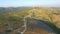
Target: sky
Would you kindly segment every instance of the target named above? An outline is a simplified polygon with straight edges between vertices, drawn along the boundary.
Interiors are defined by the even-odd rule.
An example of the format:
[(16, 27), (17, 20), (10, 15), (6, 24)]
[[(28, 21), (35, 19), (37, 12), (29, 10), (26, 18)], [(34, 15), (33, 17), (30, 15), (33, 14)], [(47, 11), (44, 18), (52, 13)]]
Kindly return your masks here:
[(60, 7), (60, 0), (0, 0), (0, 7), (13, 7), (26, 6), (40, 6), (53, 7)]

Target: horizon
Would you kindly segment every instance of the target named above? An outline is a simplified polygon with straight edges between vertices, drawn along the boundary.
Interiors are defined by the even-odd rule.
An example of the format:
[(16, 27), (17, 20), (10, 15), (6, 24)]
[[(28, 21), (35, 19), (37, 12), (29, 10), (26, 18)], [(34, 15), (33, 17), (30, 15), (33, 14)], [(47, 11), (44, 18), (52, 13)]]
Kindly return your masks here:
[(0, 0), (0, 7), (60, 7), (60, 0)]

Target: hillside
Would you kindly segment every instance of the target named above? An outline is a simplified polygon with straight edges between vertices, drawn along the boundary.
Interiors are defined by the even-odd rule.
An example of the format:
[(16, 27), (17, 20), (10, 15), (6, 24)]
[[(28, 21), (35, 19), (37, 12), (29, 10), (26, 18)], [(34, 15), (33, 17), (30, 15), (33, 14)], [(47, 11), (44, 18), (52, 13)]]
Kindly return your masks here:
[(59, 9), (51, 8), (39, 8), (35, 7), (37, 8), (30, 9), (28, 13), (33, 15), (30, 16), (37, 19), (41, 19), (47, 21), (53, 22), (53, 24), (55, 24), (59, 29), (60, 27), (60, 10)]
[[(23, 17), (27, 16), (28, 14), (28, 16), (33, 18), (40, 19), (47, 21), (53, 22), (53, 24), (55, 24), (59, 29), (60, 27), (60, 10), (57, 8), (58, 9), (54, 8), (44, 8), (42, 7), (38, 8), (40, 7), (36, 7), (34, 8), (23, 10), (18, 10), (14, 12), (15, 11), (9, 12), (7, 12), (6, 15), (10, 16)], [(4, 13), (4, 15), (5, 15), (5, 14)]]
[[(34, 25), (32, 26), (32, 23), (37, 25), (36, 26), (39, 26), (39, 27), (42, 26), (41, 24), (37, 24), (39, 22), (40, 23), (40, 21), (39, 20), (41, 20), (44, 21), (44, 22), (41, 23), (45, 23), (45, 21), (47, 21), (46, 24), (48, 23), (52, 23), (52, 24), (56, 25), (57, 28), (56, 29), (54, 32), (57, 32), (56, 30), (58, 30), (58, 28), (60, 29), (60, 10), (58, 8), (34, 7), (34, 8), (29, 8), (29, 9), (22, 9), (22, 10), (19, 10), (17, 8), (13, 10), (13, 9), (12, 10), (8, 10), (5, 12), (4, 11), (0, 13), (0, 32), (5, 32), (6, 30), (9, 30), (9, 31), (12, 30), (14, 32), (15, 29), (20, 29), (22, 25), (24, 24), (23, 18), (26, 17), (26, 18), (33, 18), (33, 19), (29, 19), (29, 22), (28, 23), (30, 24), (30, 26), (27, 27), (30, 28), (31, 25), (31, 28), (33, 28), (34, 27), (35, 28)], [(36, 34), (35, 32), (37, 31), (37, 33), (39, 34), (40, 31), (41, 29), (37, 27), (37, 29), (35, 30), (32, 30)], [(51, 27), (51, 26), (45, 25), (46, 27), (50, 31), (51, 29), (54, 29), (54, 27)], [(25, 34), (27, 33), (28, 34), (29, 31), (29, 34), (30, 34), (31, 31), (30, 31), (30, 29), (29, 29), (25, 32)], [(49, 33), (44, 30), (44, 29), (42, 29), (42, 32), (44, 32), (45, 33), (46, 32), (48, 34)], [(34, 19), (36, 19), (35, 21)], [(32, 32), (31, 34), (33, 34)], [(33, 20), (31, 21), (31, 20)], [(50, 29), (50, 28), (52, 28)], [(38, 20), (38, 21), (37, 20)], [(31, 24), (30, 23), (31, 23)], [(44, 27), (44, 26), (43, 26)], [(49, 27), (50, 27), (50, 28)], [(9, 29), (10, 29), (10, 30)]]

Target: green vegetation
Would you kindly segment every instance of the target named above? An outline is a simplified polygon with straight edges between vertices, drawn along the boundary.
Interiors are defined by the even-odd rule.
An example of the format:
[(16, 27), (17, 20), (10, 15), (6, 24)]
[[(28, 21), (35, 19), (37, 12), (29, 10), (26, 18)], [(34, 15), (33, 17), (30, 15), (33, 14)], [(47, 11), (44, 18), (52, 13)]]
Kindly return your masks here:
[[(6, 12), (1, 12), (0, 15), (0, 29), (5, 30), (9, 28), (10, 28), (14, 29), (12, 30), (20, 28), (23, 24), (24, 23), (23, 18), (26, 16), (40, 20), (39, 19), (41, 20), (48, 21), (52, 23), (58, 27), (59, 29), (60, 27), (60, 10), (53, 8), (46, 8), (40, 7), (36, 7), (34, 8), (22, 10), (17, 10), (13, 11), (15, 10), (10, 10)], [(50, 27), (55, 28), (53, 26)], [(50, 25), (49, 24), (49, 26), (50, 26)], [(30, 29), (30, 28), (29, 27), (29, 29)], [(54, 30), (55, 30), (55, 29), (54, 28)]]

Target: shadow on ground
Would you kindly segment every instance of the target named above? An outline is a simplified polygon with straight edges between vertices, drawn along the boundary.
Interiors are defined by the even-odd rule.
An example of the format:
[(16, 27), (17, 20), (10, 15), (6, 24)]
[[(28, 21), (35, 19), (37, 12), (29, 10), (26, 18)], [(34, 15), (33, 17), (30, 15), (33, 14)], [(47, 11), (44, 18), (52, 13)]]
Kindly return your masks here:
[[(53, 34), (60, 34), (60, 29), (59, 29), (55, 25), (48, 21), (44, 21), (44, 20), (38, 20), (38, 19), (34, 19), (34, 18), (27, 18), (26, 20), (27, 20), (27, 29), (26, 32), (24, 34), (52, 34), (53, 33)], [(9, 30), (9, 29), (3, 30), (0, 28), (0, 34), (12, 34), (13, 33), (13, 34), (20, 34), (16, 32), (13, 33), (13, 30)], [(19, 29), (19, 28), (15, 28), (15, 29)], [(6, 26), (8, 25), (6, 24)], [(18, 24), (16, 24), (17, 26)], [(2, 26), (0, 26), (1, 28)], [(19, 24), (20, 25), (20, 23)], [(0, 25), (2, 25), (0, 24)], [(14, 26), (14, 27), (16, 27)], [(18, 27), (18, 26), (17, 27)], [(6, 27), (5, 27), (6, 28)]]

